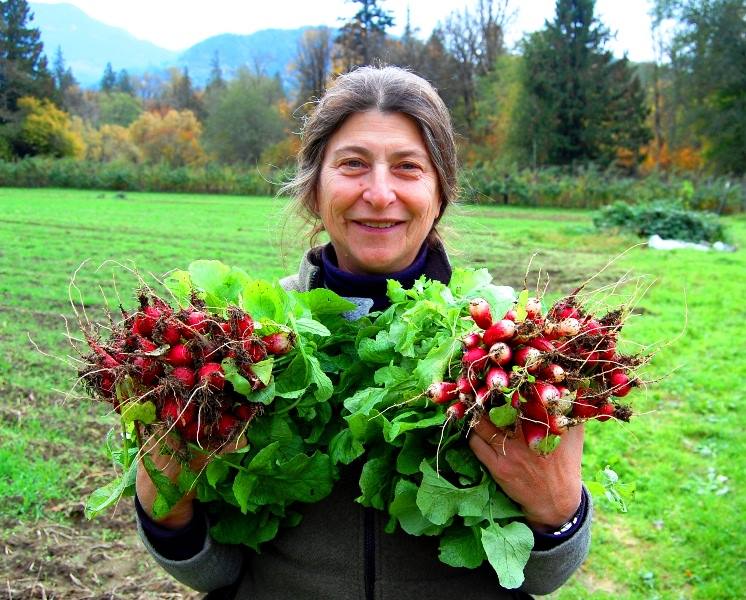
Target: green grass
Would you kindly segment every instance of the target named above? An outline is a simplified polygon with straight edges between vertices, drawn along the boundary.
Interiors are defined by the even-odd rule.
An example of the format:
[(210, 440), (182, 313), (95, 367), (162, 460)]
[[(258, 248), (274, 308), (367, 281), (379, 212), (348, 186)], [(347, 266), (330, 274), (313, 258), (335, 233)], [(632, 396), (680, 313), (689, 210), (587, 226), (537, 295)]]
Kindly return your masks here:
[[(743, 450), (745, 361), (742, 354), (746, 328), (746, 258), (742, 251), (731, 254), (690, 251), (658, 252), (635, 246), (589, 283), (589, 289), (612, 284), (628, 273), (629, 284), (603, 295), (612, 305), (630, 297), (641, 283), (650, 285), (625, 327), (626, 338), (658, 352), (646, 372), (647, 380), (661, 379), (630, 397), (639, 415), (628, 425), (589, 423), (584, 464), (586, 478), (609, 463), (625, 481), (637, 484), (637, 495), (627, 514), (618, 514), (603, 501), (598, 503), (591, 556), (582, 569), (554, 598), (741, 598), (746, 548)], [(294, 271), (304, 243), (294, 222), (284, 223), (284, 202), (268, 198), (127, 193), (123, 199), (110, 192), (0, 189), (0, 454), (0, 518), (34, 519), (60, 500), (74, 498), (106, 475), (100, 448), (110, 419), (104, 410), (69, 394), (76, 372), (59, 359), (74, 352), (66, 340), (63, 314), (77, 330), (67, 293), (72, 274), (86, 260), (75, 279), (91, 320), (101, 320), (104, 306), (99, 285), (116, 308), (112, 272), (124, 305), (132, 305), (135, 279), (122, 268), (100, 267), (106, 260), (135, 265), (142, 272), (160, 274), (199, 258), (214, 258), (240, 266), (258, 277), (272, 279)], [(529, 284), (542, 287), (548, 274), (550, 296), (567, 292), (638, 242), (635, 238), (595, 233), (587, 211), (458, 206), (445, 221), (444, 232), (454, 264), (489, 267), (497, 282), (521, 287), (530, 260)], [(746, 218), (728, 219), (731, 240), (743, 247), (746, 242)]]

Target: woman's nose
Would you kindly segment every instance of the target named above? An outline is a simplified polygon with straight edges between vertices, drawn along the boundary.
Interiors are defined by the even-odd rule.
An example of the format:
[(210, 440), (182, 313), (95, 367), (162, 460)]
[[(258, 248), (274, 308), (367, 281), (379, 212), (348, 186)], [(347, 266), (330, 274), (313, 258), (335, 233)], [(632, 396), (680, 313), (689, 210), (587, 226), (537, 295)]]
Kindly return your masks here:
[(392, 185), (391, 176), (387, 167), (376, 165), (370, 172), (368, 179), (366, 188), (363, 192), (362, 199), (378, 208), (383, 208), (396, 200), (396, 194)]

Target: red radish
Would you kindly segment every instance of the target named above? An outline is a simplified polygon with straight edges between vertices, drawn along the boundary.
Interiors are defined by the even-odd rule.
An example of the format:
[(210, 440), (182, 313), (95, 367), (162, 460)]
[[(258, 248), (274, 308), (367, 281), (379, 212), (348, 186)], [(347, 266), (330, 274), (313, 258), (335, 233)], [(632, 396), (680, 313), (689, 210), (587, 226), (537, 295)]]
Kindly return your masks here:
[(217, 420), (217, 432), (219, 436), (225, 440), (229, 438), (235, 430), (239, 422), (236, 417), (228, 413), (222, 413)]
[(242, 344), (244, 349), (248, 355), (251, 362), (256, 363), (264, 360), (267, 356), (267, 351), (265, 345), (260, 341), (256, 339), (245, 339)]
[(602, 325), (596, 319), (589, 318), (584, 322), (582, 329), (583, 333), (590, 335), (601, 335), (604, 333), (604, 329)]
[(583, 419), (589, 419), (598, 416), (598, 408), (593, 401), (592, 393), (590, 388), (577, 388), (575, 401), (573, 401), (572, 416)]
[(610, 403), (604, 403), (598, 410), (598, 416), (596, 417), (598, 421), (606, 421), (610, 419), (614, 415), (615, 409), (614, 405)]
[(196, 382), (196, 376), (195, 371), (187, 367), (175, 367), (172, 372), (171, 375), (183, 385), (187, 388), (190, 388), (194, 386)]
[(520, 366), (526, 368), (529, 373), (535, 373), (539, 370), (541, 362), (541, 357), (542, 353), (538, 350), (530, 346), (521, 346), (515, 353), (515, 363)]
[(470, 301), (469, 308), (470, 315), (478, 327), (485, 330), (492, 325), (492, 317), (489, 304), (484, 298), (475, 298)]
[(485, 386), (483, 386), (476, 390), (475, 397), (475, 401), (477, 405), (483, 408), (489, 405), (490, 395), (491, 397), (491, 389)]
[(530, 397), (538, 401), (545, 407), (556, 406), (560, 399), (560, 394), (556, 387), (549, 383), (537, 380), (535, 383), (529, 384)]
[(168, 321), (163, 321), (156, 326), (153, 332), (153, 339), (163, 344), (174, 345), (180, 341), (181, 337), (181, 331), (179, 325), (172, 320)]
[(481, 345), (482, 341), (482, 337), (476, 332), (471, 333), (467, 334), (463, 337), (462, 341), (466, 350), (477, 347)]
[(247, 422), (251, 420), (255, 415), (257, 411), (255, 407), (245, 404), (241, 404), (233, 409), (233, 413), (236, 417), (242, 421)]
[(480, 347), (476, 347), (468, 350), (463, 354), (462, 361), (463, 365), (468, 368), (478, 370), (484, 368), (489, 356), (486, 350)]
[(142, 309), (135, 317), (132, 326), (132, 333), (146, 337), (150, 336), (161, 314), (161, 311), (155, 307), (146, 305)]
[(461, 375), (456, 382), (457, 389), (459, 393), (466, 394), (470, 394), (474, 392), (476, 387), (475, 382), (472, 382), (469, 377), (465, 375)]
[(566, 416), (562, 415), (552, 414), (548, 414), (548, 421), (549, 431), (551, 434), (560, 435), (566, 432), (571, 421)]
[(265, 345), (268, 352), (275, 355), (282, 355), (286, 354), (292, 350), (294, 342), (291, 335), (287, 332), (282, 331), (268, 335), (262, 338), (262, 341)]
[(207, 437), (206, 423), (202, 420), (194, 420), (189, 422), (184, 426), (179, 429), (184, 438), (188, 441), (194, 442), (199, 445), (207, 441)]
[(508, 319), (503, 319), (496, 322), (485, 331), (482, 337), (485, 345), (490, 347), (496, 343), (506, 341), (513, 337), (516, 327), (514, 322)]
[(493, 367), (489, 368), (485, 377), (485, 384), (490, 391), (495, 389), (500, 390), (509, 386), (509, 377), (506, 371), (497, 365)]
[(159, 347), (154, 343), (147, 339), (142, 337), (138, 337), (137, 342), (138, 346), (141, 351), (146, 353), (155, 351)]
[(446, 412), (448, 420), (459, 420), (463, 418), (466, 412), (467, 406), (463, 401), (456, 401), (447, 408)]
[(541, 445), (549, 433), (549, 426), (544, 424), (538, 423), (524, 419), (522, 419), (521, 422), (522, 433), (527, 444), (534, 452), (541, 453)]
[(426, 391), (426, 395), (436, 404), (444, 404), (457, 398), (459, 391), (458, 387), (456, 383), (443, 381), (431, 384)]
[(551, 312), (553, 318), (560, 320), (568, 318), (572, 318), (577, 319), (580, 315), (579, 310), (575, 307), (568, 304), (562, 304), (553, 308)]
[(253, 333), (255, 328), (255, 324), (253, 320), (249, 315), (243, 315), (242, 317), (236, 318), (234, 322), (235, 326), (235, 331), (236, 335), (240, 338), (245, 338), (251, 336)]
[(544, 337), (537, 337), (528, 341), (528, 344), (533, 347), (542, 352), (552, 352), (556, 349), (553, 343)]
[(511, 406), (516, 409), (520, 408), (521, 404), (521, 401), (519, 392), (517, 390), (513, 392), (511, 399)]
[(510, 363), (513, 356), (513, 353), (509, 345), (503, 342), (497, 342), (490, 347), (489, 353), (489, 357), (491, 361), (500, 366), (504, 366)]
[(132, 364), (137, 370), (139, 377), (143, 384), (149, 385), (155, 381), (159, 377), (162, 372), (162, 365), (151, 358), (138, 356), (132, 360)]
[(541, 312), (542, 308), (540, 299), (535, 297), (531, 297), (527, 299), (525, 308), (528, 318), (534, 319), (541, 316)]
[(221, 349), (222, 345), (220, 345), (216, 342), (210, 339), (206, 344), (197, 347), (197, 354), (200, 359), (205, 362), (219, 362), (221, 359)]
[(222, 368), (219, 363), (205, 363), (198, 371), (198, 377), (201, 382), (207, 383), (207, 385), (217, 389), (223, 389), (225, 382), (225, 376)]
[(209, 330), (211, 321), (209, 316), (203, 312), (198, 310), (192, 310), (187, 313), (184, 319), (184, 326), (181, 333), (185, 338), (189, 339), (193, 338), (197, 334), (207, 334)]
[(579, 334), (581, 329), (581, 325), (577, 318), (568, 317), (557, 323), (554, 329), (554, 333), (560, 337), (573, 337)]
[(184, 366), (191, 366), (193, 361), (191, 354), (186, 345), (182, 344), (176, 344), (170, 348), (163, 358), (173, 367)]
[(503, 318), (504, 319), (510, 320), (514, 322), (517, 320), (517, 314), (516, 310), (512, 309), (509, 309), (505, 314)]
[(630, 392), (632, 385), (628, 376), (620, 370), (617, 369), (612, 372), (609, 378), (610, 390), (611, 394), (617, 397), (624, 397)]
[(114, 377), (110, 374), (104, 373), (101, 378), (100, 383), (99, 390), (102, 395), (106, 397), (112, 397), (115, 389), (115, 381)]
[(559, 365), (554, 363), (550, 363), (545, 367), (541, 370), (541, 378), (551, 383), (558, 383), (564, 380), (566, 376), (564, 369)]

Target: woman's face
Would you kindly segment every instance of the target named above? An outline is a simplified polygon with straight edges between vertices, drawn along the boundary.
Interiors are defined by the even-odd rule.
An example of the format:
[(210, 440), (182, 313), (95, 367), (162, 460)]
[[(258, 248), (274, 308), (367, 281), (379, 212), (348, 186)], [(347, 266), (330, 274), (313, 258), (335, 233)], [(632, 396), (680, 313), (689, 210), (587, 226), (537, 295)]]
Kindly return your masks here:
[(387, 274), (403, 270), (414, 261), (440, 210), (440, 200), (437, 175), (416, 122), (404, 114), (369, 111), (350, 115), (329, 140), (323, 160), (316, 192), (316, 209), (333, 244), (341, 270), (359, 274)]

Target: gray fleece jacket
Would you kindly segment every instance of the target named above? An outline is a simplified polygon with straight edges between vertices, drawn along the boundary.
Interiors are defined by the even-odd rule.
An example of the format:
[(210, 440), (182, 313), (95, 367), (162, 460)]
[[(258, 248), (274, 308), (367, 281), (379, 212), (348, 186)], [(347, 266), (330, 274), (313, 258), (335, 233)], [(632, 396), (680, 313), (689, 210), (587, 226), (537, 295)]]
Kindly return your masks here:
[[(488, 563), (475, 570), (452, 568), (438, 561), (438, 538), (411, 536), (399, 530), (392, 535), (382, 531), (387, 519), (383, 513), (364, 508), (353, 500), (359, 495), (357, 467), (345, 468), (329, 497), (317, 503), (302, 506), (303, 520), (299, 526), (284, 530), (258, 554), (245, 547), (219, 544), (207, 536), (201, 551), (189, 560), (173, 561), (159, 555), (147, 538), (139, 522), (138, 529), (144, 545), (162, 567), (178, 580), (199, 591), (209, 591), (230, 585), (236, 586), (235, 600), (269, 600), (292, 599), (315, 600), (378, 600), (424, 598), (431, 600), (466, 597), (470, 600), (513, 598), (526, 598), (527, 594), (548, 594), (562, 585), (583, 562), (589, 549), (592, 507), (589, 495), (584, 520), (571, 538), (546, 551), (533, 551), (524, 571), (525, 581), (520, 591), (505, 590), (499, 586), (496, 575)], [(303, 258), (299, 273), (282, 281), (284, 288), (304, 291), (321, 285), (317, 252), (310, 251)]]

